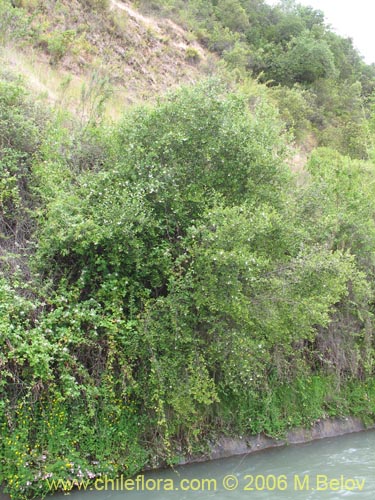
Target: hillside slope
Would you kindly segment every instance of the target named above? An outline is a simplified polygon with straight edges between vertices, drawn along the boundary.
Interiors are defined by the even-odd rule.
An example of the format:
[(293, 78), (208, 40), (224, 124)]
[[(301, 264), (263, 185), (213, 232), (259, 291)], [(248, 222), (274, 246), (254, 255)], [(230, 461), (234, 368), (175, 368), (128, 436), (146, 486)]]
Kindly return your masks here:
[(116, 116), (120, 105), (154, 98), (169, 89), (184, 83), (193, 83), (214, 70), (214, 57), (198, 44), (192, 35), (170, 20), (142, 15), (128, 3), (117, 0), (92, 8), (79, 0), (50, 2), (21, 2), (26, 7), (18, 10), (29, 24), (26, 36), (17, 37), (17, 29), (7, 34), (5, 48), (1, 56), (3, 65), (24, 76), (35, 93), (43, 93), (53, 102), (62, 102), (73, 110), (81, 100), (82, 86), (104, 88), (114, 94), (109, 107), (109, 113)]

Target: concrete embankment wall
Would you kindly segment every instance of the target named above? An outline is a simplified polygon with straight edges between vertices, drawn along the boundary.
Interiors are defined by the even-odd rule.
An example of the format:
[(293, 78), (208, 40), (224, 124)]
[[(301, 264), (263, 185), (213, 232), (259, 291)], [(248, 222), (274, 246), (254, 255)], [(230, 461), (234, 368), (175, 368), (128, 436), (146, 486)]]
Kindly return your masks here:
[[(298, 428), (289, 431), (284, 439), (277, 439), (268, 437), (262, 434), (256, 436), (228, 437), (222, 437), (215, 443), (213, 443), (210, 450), (206, 455), (186, 457), (181, 460), (181, 464), (205, 461), (252, 453), (269, 448), (273, 448), (290, 444), (299, 444), (321, 439), (339, 436), (355, 432), (363, 431), (368, 429), (360, 419), (350, 417), (340, 419), (326, 419), (317, 421), (310, 429)], [(370, 427), (375, 429), (375, 425)]]

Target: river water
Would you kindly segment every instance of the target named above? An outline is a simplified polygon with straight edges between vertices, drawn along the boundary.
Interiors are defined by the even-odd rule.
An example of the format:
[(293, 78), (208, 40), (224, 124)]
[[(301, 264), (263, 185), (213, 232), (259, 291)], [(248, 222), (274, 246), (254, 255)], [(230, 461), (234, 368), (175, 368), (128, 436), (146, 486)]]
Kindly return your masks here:
[[(299, 445), (294, 445), (266, 450), (253, 454), (178, 467), (174, 470), (167, 470), (148, 472), (129, 481), (123, 478), (113, 482), (102, 477), (95, 485), (92, 491), (74, 491), (69, 498), (75, 500), (217, 500), (277, 500), (281, 499), (318, 500), (354, 499), (375, 500), (375, 430), (341, 436)], [(52, 500), (67, 500), (65, 495), (54, 495)]]

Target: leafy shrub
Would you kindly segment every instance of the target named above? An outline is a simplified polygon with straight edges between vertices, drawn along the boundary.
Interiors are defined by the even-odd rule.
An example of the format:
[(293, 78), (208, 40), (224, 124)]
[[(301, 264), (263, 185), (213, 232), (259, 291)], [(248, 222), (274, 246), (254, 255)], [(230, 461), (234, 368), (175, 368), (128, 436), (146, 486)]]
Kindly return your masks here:
[(266, 103), (259, 105), (253, 115), (248, 111), (246, 101), (242, 96), (230, 93), (221, 85), (214, 81), (208, 81), (193, 89), (185, 88), (169, 97), (155, 109), (143, 108), (138, 110), (121, 124), (118, 135), (118, 146), (121, 163), (125, 172), (140, 184), (154, 182), (152, 200), (160, 196), (162, 201), (154, 205), (154, 211), (169, 220), (168, 224), (183, 231), (200, 212), (210, 198), (210, 193), (218, 193), (230, 203), (235, 203), (245, 199), (260, 200), (269, 200), (276, 203), (281, 185), (289, 174), (283, 163), (285, 148), (281, 124), (274, 109)]
[(250, 61), (250, 51), (248, 47), (244, 44), (239, 42), (236, 42), (232, 49), (223, 51), (223, 59), (226, 63), (229, 68), (232, 69), (244, 70), (248, 68)]
[(25, 13), (21, 8), (13, 7), (10, 0), (0, 0), (0, 47), (11, 42), (17, 42), (24, 39), (31, 33), (30, 26), (30, 21)]
[(75, 38), (76, 34), (75, 30), (67, 30), (60, 32), (61, 31), (50, 32), (45, 34), (40, 37), (40, 43), (46, 46), (48, 52), (51, 56), (53, 64), (55, 64), (63, 58), (68, 52)]
[(286, 125), (287, 129), (293, 132), (295, 136), (298, 140), (302, 139), (306, 132), (311, 129), (311, 121), (313, 113), (313, 96), (309, 92), (304, 90), (297, 86), (290, 89), (287, 87), (279, 86), (270, 88), (270, 96), (275, 99), (280, 112), (280, 116)]
[(188, 47), (186, 50), (185, 55), (186, 59), (191, 62), (196, 63), (198, 63), (200, 60), (200, 55), (198, 51), (193, 47)]
[(305, 33), (290, 42), (288, 49), (285, 53), (277, 49), (270, 59), (270, 66), (267, 72), (268, 76), (285, 85), (292, 85), (295, 83), (310, 84), (320, 79), (335, 77), (336, 70), (334, 58), (329, 46), (325, 40), (318, 40), (309, 33)]
[[(231, 50), (235, 44), (239, 39), (238, 33), (234, 33), (227, 27), (223, 28), (219, 23), (215, 23), (214, 27), (207, 37), (208, 41), (207, 43), (210, 50), (221, 54), (225, 51)], [(205, 36), (203, 31), (200, 38), (198, 35), (198, 38), (204, 41)]]
[(224, 26), (235, 32), (237, 31), (242, 32), (246, 31), (249, 27), (249, 20), (247, 15), (239, 0), (219, 0), (216, 5), (215, 12), (217, 17)]
[(0, 195), (0, 237), (2, 258), (6, 260), (6, 253), (25, 249), (26, 242), (29, 237), (32, 225), (28, 211), (31, 205), (30, 183), (31, 179), (31, 162), (41, 142), (48, 117), (44, 111), (33, 103), (19, 80), (15, 80), (5, 74), (0, 79), (0, 184), (1, 188)]

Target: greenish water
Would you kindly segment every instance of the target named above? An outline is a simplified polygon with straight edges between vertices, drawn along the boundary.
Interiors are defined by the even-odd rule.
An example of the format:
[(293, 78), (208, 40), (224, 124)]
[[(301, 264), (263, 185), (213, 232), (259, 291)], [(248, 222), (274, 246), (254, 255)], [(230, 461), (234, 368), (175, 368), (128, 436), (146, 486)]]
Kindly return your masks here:
[[(98, 482), (97, 487), (101, 491), (72, 492), (70, 500), (179, 500), (198, 499), (202, 500), (289, 499), (362, 499), (375, 499), (375, 431), (367, 431), (305, 444), (267, 450), (249, 455), (178, 467), (174, 470), (152, 471), (127, 483), (119, 479), (116, 483), (107, 482), (107, 491), (104, 491), (105, 485), (104, 480)], [(65, 495), (54, 495), (53, 500), (67, 500)], [(110, 491), (115, 488), (123, 491)]]

